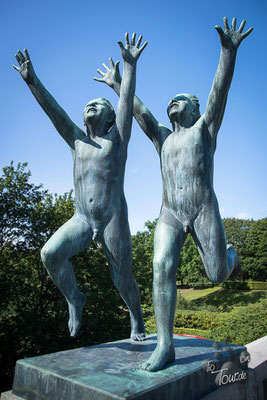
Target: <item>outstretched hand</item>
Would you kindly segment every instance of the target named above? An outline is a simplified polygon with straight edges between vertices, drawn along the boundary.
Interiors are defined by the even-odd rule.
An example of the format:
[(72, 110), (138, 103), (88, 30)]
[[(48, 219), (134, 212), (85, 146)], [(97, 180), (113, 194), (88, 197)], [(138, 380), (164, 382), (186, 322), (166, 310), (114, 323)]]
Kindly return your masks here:
[(106, 71), (107, 72), (104, 72), (97, 68), (97, 72), (103, 77), (101, 78), (94, 77), (93, 79), (97, 81), (106, 83), (109, 86), (113, 89), (114, 89), (116, 85), (120, 85), (121, 81), (121, 77), (119, 69), (119, 63), (121, 62), (117, 61), (114, 65), (113, 59), (109, 57), (110, 68), (104, 63), (102, 64)]
[(135, 45), (135, 41), (136, 37), (136, 33), (133, 33), (131, 41), (131, 43), (129, 43), (129, 35), (127, 32), (125, 35), (125, 47), (121, 41), (118, 41), (120, 48), (122, 56), (125, 62), (127, 62), (132, 65), (136, 65), (135, 64), (146, 46), (147, 46), (148, 42), (145, 42), (141, 48), (138, 47), (140, 46), (142, 39), (142, 35), (140, 35)]
[(244, 39), (252, 32), (253, 28), (248, 29), (245, 33), (242, 33), (246, 22), (245, 20), (242, 21), (238, 30), (236, 30), (236, 18), (233, 18), (232, 23), (231, 29), (229, 28), (227, 18), (225, 17), (223, 18), (224, 24), (224, 32), (223, 30), (220, 26), (216, 25), (215, 28), (219, 34), (222, 47), (226, 48), (227, 49), (237, 49), (243, 40)]
[(34, 82), (33, 81), (35, 74), (27, 49), (23, 49), (23, 54), (19, 49), (18, 51), (15, 55), (15, 57), (20, 67), (17, 67), (17, 66), (13, 64), (14, 69), (16, 69), (21, 75), (24, 80), (28, 83)]

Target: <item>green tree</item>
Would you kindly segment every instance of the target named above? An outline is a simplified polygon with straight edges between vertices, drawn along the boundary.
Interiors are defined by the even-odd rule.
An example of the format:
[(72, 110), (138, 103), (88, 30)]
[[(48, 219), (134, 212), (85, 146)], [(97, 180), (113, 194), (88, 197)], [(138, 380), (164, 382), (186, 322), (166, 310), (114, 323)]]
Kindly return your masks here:
[(200, 256), (197, 250), (197, 248), (193, 240), (191, 235), (188, 235), (185, 242), (180, 255), (178, 271), (177, 272), (177, 280), (181, 281), (181, 284), (192, 285), (197, 284), (203, 284), (209, 282), (206, 276), (204, 267)]
[(255, 222), (249, 232), (247, 238), (247, 255), (246, 259), (244, 263), (244, 270), (246, 278), (258, 281), (267, 281), (267, 218), (264, 218)]
[(41, 190), (42, 185), (36, 186), (29, 182), (30, 171), (25, 171), (27, 164), (25, 163), (19, 163), (16, 169), (15, 169), (12, 161), (10, 166), (3, 168), (3, 176), (0, 177), (0, 250), (1, 252), (9, 245), (16, 249), (23, 249), (31, 247), (28, 242), (31, 226), (28, 221), (31, 219), (34, 207), (47, 195), (47, 191)]
[(236, 279), (241, 277), (244, 279), (246, 278), (246, 274), (244, 271), (247, 255), (248, 257), (247, 245), (248, 235), (252, 227), (255, 223), (255, 221), (251, 220), (232, 218), (225, 218), (223, 221), (226, 235), (227, 243), (232, 244), (235, 248), (237, 252), (241, 265), (241, 274), (236, 274), (232, 275), (230, 279)]
[(141, 298), (142, 303), (148, 305), (152, 305), (152, 295), (153, 273), (153, 249), (154, 233), (157, 220), (153, 222), (147, 221), (145, 224), (146, 230), (141, 232), (137, 232), (136, 235), (132, 236), (133, 254), (133, 269), (134, 275), (140, 290)]

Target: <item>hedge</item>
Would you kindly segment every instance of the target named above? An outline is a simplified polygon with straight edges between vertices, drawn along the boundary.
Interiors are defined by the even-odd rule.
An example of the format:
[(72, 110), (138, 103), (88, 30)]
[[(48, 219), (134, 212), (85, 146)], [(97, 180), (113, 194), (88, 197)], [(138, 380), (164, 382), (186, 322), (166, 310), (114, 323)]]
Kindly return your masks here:
[[(192, 311), (184, 310), (176, 312), (174, 326), (174, 333), (185, 333), (198, 336), (202, 336), (206, 339), (217, 341), (243, 345), (247, 344), (264, 336), (267, 334), (267, 320), (266, 316), (267, 304), (267, 299), (258, 303), (245, 306), (237, 307), (230, 312), (196, 311)], [(154, 316), (150, 316), (146, 322), (146, 329), (147, 333), (156, 333), (156, 325)]]
[(226, 341), (229, 343), (233, 343), (243, 345), (247, 344), (264, 336), (267, 334), (267, 320), (266, 316), (267, 300), (255, 305), (251, 304), (245, 307), (239, 307), (228, 313), (222, 313), (218, 315), (218, 319), (215, 327), (210, 330), (205, 337), (207, 339), (219, 341)]
[(174, 328), (174, 333), (187, 335), (191, 335), (198, 336), (206, 338), (207, 332), (209, 331), (197, 329), (181, 328)]
[(205, 311), (195, 311), (184, 310), (176, 312), (175, 318), (174, 325), (177, 328), (183, 327), (184, 328), (198, 329), (205, 330), (209, 330), (216, 326), (216, 323), (217, 313), (213, 312)]

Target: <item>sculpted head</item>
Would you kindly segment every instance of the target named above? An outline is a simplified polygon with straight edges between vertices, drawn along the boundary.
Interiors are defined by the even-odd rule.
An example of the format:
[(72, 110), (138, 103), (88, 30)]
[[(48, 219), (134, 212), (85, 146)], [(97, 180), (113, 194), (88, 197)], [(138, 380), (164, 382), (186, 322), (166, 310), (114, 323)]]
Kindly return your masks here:
[(193, 118), (193, 123), (195, 123), (200, 117), (199, 105), (199, 101), (197, 97), (195, 95), (188, 93), (185, 93), (181, 94), (177, 94), (169, 103), (167, 109), (167, 113), (169, 117), (171, 122), (173, 122), (173, 120), (177, 114), (181, 113), (185, 114), (185, 113)]
[(93, 121), (97, 121), (101, 120), (103, 123), (107, 124), (108, 129), (109, 128), (114, 124), (115, 120), (115, 112), (111, 104), (107, 99), (103, 98), (99, 98), (91, 100), (90, 100), (85, 107), (85, 108), (83, 112), (83, 118), (84, 124), (86, 127), (87, 123), (92, 123)]

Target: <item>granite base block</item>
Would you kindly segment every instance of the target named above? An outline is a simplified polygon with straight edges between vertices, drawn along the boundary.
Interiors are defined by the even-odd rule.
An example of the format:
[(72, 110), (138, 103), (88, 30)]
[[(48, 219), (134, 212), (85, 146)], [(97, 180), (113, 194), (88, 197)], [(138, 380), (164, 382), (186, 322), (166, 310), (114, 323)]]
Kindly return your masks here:
[(144, 342), (133, 342), (129, 340), (124, 340), (50, 354), (17, 361), (12, 393), (24, 399), (31, 400), (75, 400), (79, 399), (102, 400), (172, 400), (176, 399), (191, 400), (198, 400), (217, 389), (215, 381), (215, 376), (204, 369), (202, 363), (208, 359), (213, 360), (217, 371), (225, 361), (230, 360), (240, 365), (239, 358), (240, 352), (244, 350), (244, 346), (231, 345), (232, 353), (231, 357), (226, 351), (220, 351), (220, 359), (214, 354), (218, 351), (213, 346), (214, 342), (201, 339), (174, 335), (174, 340), (176, 355), (175, 363), (158, 372), (149, 372), (138, 369), (140, 365), (147, 359), (155, 348), (157, 339), (156, 335), (149, 335)]
[[(218, 388), (213, 392), (201, 398), (200, 400), (231, 400), (229, 399), (236, 400), (261, 400), (258, 393), (257, 383), (255, 377), (255, 373), (253, 369), (246, 370), (247, 376), (247, 380), (246, 384), (235, 383), (233, 384), (224, 385)], [(261, 399), (264, 400), (266, 399)]]

